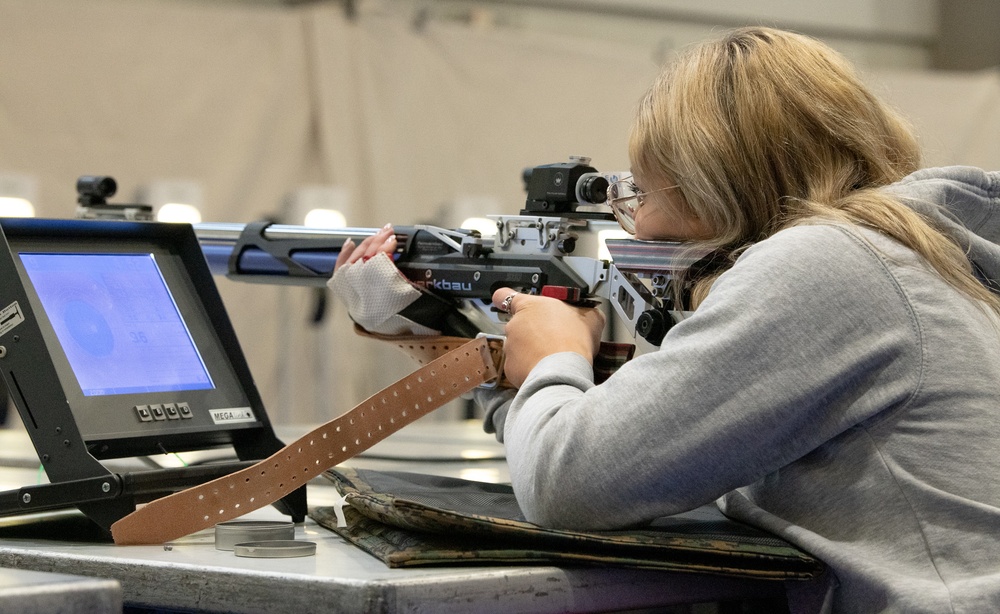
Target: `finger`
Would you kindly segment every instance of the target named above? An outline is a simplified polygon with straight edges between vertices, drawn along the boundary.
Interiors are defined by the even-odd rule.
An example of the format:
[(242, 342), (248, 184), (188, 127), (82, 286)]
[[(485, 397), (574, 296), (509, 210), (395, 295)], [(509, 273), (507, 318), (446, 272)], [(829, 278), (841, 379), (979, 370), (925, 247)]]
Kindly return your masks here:
[(354, 250), (356, 246), (354, 243), (352, 238), (348, 238), (342, 246), (335, 262), (334, 270), (337, 270), (346, 263), (347, 263), (351, 254)]
[(389, 242), (390, 238), (394, 239), (394, 231), (390, 225), (386, 225), (371, 237), (372, 241), (368, 245), (363, 256), (366, 260), (374, 256), (381, 251), (385, 251), (386, 244)]
[(386, 234), (385, 229), (381, 229), (373, 235), (366, 238), (353, 250), (347, 261), (348, 264), (352, 264), (360, 260), (365, 257), (369, 249), (373, 244), (378, 245), (384, 241)]
[(502, 312), (513, 314), (514, 308), (514, 301), (518, 299), (519, 293), (510, 288), (503, 287), (496, 290), (492, 296), (492, 303), (495, 308)]
[(397, 243), (396, 237), (394, 233), (390, 233), (386, 238), (375, 246), (375, 253), (384, 252), (391, 255), (391, 253), (395, 251)]
[(367, 260), (375, 256), (381, 249), (385, 240), (384, 238), (379, 237), (380, 240), (376, 240), (369, 243), (364, 251), (362, 258), (365, 260)]
[(347, 264), (352, 264), (362, 259), (366, 252), (368, 247), (374, 239), (374, 235), (364, 239), (351, 253), (347, 260)]
[(515, 292), (514, 290), (508, 287), (501, 287), (494, 291), (492, 298), (492, 302), (494, 306), (498, 306), (501, 301), (509, 295)]

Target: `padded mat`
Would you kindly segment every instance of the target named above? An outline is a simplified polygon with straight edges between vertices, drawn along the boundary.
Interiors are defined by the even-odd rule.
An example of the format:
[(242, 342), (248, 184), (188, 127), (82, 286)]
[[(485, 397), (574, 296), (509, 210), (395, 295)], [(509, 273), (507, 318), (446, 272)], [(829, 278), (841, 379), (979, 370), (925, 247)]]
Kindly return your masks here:
[(525, 521), (510, 486), (413, 473), (372, 471), (342, 467), (324, 474), (349, 502), (344, 510), (347, 527), (338, 527), (334, 507), (313, 507), (309, 514), (314, 520), (392, 567), (470, 564), (594, 564), (705, 573), (780, 580), (813, 578), (823, 572), (823, 565), (810, 555), (772, 535), (726, 518), (712, 505), (683, 514), (658, 519), (648, 525), (627, 530), (585, 532), (549, 529)]

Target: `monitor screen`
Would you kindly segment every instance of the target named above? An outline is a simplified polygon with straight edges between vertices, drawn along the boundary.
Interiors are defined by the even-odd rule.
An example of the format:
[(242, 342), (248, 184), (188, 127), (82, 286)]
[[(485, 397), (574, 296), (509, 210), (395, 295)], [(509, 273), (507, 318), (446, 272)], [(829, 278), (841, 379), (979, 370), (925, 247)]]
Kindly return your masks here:
[(93, 396), (212, 389), (213, 382), (161, 273), (154, 254), (91, 254), (21, 253), (20, 258), (54, 329), (84, 396)]

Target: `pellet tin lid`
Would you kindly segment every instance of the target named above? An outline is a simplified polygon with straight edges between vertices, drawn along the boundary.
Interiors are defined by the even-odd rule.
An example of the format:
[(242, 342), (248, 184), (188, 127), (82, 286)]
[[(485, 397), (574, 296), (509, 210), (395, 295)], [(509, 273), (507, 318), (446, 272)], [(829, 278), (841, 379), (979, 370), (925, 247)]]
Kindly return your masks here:
[(288, 540), (282, 541), (274, 541), (267, 541), (243, 543), (234, 545), (234, 552), (236, 556), (258, 558), (286, 558), (310, 556), (316, 553), (316, 542)]

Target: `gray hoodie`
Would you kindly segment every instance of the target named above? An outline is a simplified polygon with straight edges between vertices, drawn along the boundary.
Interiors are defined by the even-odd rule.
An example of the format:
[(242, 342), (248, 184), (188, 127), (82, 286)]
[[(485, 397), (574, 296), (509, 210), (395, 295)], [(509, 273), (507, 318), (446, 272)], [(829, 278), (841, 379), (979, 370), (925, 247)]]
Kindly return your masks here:
[[(717, 281), (695, 314), (671, 329), (658, 351), (638, 357), (600, 386), (594, 385), (588, 361), (573, 353), (554, 354), (539, 362), (513, 400), (485, 397), (489, 428), (501, 425), (514, 491), (527, 518), (542, 525), (588, 529), (610, 529), (641, 523), (717, 500), (724, 513), (777, 534), (824, 560), (833, 574), (826, 606), (836, 612), (1000, 612), (1000, 318), (951, 288), (914, 253), (881, 234), (854, 226), (818, 224), (787, 229), (747, 249)], [(1000, 281), (1000, 174), (968, 168), (924, 170), (889, 188), (916, 209), (943, 221), (962, 240), (984, 277)]]

